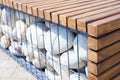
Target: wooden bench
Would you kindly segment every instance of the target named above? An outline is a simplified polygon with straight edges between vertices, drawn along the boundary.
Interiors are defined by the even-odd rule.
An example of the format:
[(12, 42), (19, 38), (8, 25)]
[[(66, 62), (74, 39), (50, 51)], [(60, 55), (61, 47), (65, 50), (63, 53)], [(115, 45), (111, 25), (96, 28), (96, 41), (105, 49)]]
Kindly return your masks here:
[(0, 0), (0, 4), (2, 4), (15, 9), (40, 17), (45, 19), (68, 27), (72, 29), (78, 30), (89, 34), (88, 43), (89, 50), (88, 51), (88, 59), (89, 57), (88, 67), (90, 72), (89, 75), (89, 80), (109, 80), (111, 79), (116, 80), (120, 80), (120, 0)]

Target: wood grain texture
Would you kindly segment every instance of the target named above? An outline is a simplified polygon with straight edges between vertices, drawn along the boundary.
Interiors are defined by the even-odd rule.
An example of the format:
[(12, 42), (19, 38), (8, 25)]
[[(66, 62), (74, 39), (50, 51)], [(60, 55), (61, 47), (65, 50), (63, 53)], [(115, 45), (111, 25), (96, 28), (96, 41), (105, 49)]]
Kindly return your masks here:
[(107, 18), (96, 21), (92, 23), (88, 24), (88, 34), (92, 36), (97, 37), (104, 35), (115, 30), (120, 29), (120, 14), (118, 14)]
[[(87, 24), (88, 24), (95, 21), (105, 18), (115, 15), (120, 13), (120, 8), (116, 9), (115, 9), (108, 11), (98, 14), (87, 17), (83, 18), (77, 20), (77, 25), (78, 29), (83, 31), (87, 30)], [(115, 4), (116, 3), (111, 3), (111, 4)], [(106, 5), (108, 4), (104, 5), (104, 6), (108, 6)], [(116, 2), (117, 3), (119, 4), (120, 3)], [(108, 5), (110, 5), (109, 3)]]
[(118, 75), (111, 79), (112, 80), (120, 80), (120, 72)]
[(120, 40), (120, 29), (118, 30), (113, 32), (107, 35), (96, 39), (97, 38), (89, 37), (88, 40), (88, 46), (90, 49), (97, 50), (101, 49), (115, 42)]
[(115, 54), (120, 51), (120, 41), (116, 43), (114, 43), (114, 44), (103, 49), (99, 51), (94, 51), (89, 49), (88, 52), (88, 59), (93, 62), (96, 63), (98, 63), (102, 61)]
[[(120, 7), (120, 5), (112, 6), (111, 7), (102, 8), (102, 9), (94, 10), (95, 11), (87, 12), (83, 14), (78, 15), (71, 17), (68, 18), (68, 22), (69, 24), (68, 25), (71, 28), (71, 27), (77, 27), (77, 22), (76, 21), (77, 21), (77, 19), (91, 16), (92, 15), (96, 15), (103, 12), (106, 12), (106, 11), (112, 10)], [(82, 32), (87, 32), (83, 30)], [(88, 32), (89, 32), (89, 29), (88, 29)], [(81, 30), (78, 30), (81, 31)], [(89, 28), (89, 27), (88, 27)]]
[[(85, 5), (78, 7), (80, 8), (76, 11), (72, 11), (68, 13), (60, 15), (60, 22), (62, 23), (59, 23), (65, 26), (67, 26), (66, 23), (68, 23), (68, 25), (71, 29), (72, 26), (69, 26), (69, 22), (67, 22), (68, 18), (73, 16), (74, 18), (74, 20), (80, 18), (81, 16), (79, 15), (82, 15), (84, 16), (81, 17), (84, 17), (85, 15), (82, 14), (85, 14), (93, 11), (96, 10), (103, 8), (105, 7), (100, 5), (102, 5), (112, 3), (112, 1), (108, 1), (100, 2), (96, 1), (98, 2), (91, 2), (91, 4), (88, 4), (84, 6)], [(79, 17), (74, 17), (77, 16)], [(107, 8), (107, 5), (106, 6)], [(97, 7), (96, 8), (96, 6), (97, 6)], [(71, 24), (72, 24), (72, 23), (71, 22)], [(75, 23), (75, 25), (76, 25), (76, 24)]]
[(88, 79), (91, 80), (109, 80), (113, 77), (119, 73), (120, 73), (120, 62), (119, 64), (113, 67), (104, 73), (98, 76), (96, 76), (90, 73)]
[[(52, 16), (52, 21), (58, 23), (58, 20), (61, 20), (59, 19), (59, 15), (71, 14), (72, 13), (72, 15), (75, 15), (80, 13), (77, 13), (76, 11), (81, 11), (82, 8), (87, 8), (88, 7), (90, 8), (90, 6), (93, 6), (89, 4), (94, 4), (95, 5), (94, 3), (98, 3), (102, 1), (97, 0), (96, 1), (84, 2), (84, 3), (79, 3), (78, 5), (76, 4), (76, 5), (71, 5), (71, 6), (64, 7), (65, 8), (68, 8), (64, 10), (56, 11), (55, 12), (51, 13), (51, 16)], [(65, 24), (62, 24), (62, 25), (66, 26), (67, 23), (65, 22)], [(89, 6), (87, 6), (88, 4)], [(96, 4), (97, 5), (97, 4)], [(63, 8), (62, 8), (63, 9)]]
[(4, 1), (0, 0), (0, 4), (3, 4), (3, 2)]
[(89, 62), (88, 65), (89, 72), (97, 76), (98, 75), (104, 72), (112, 67), (118, 63), (120, 63), (120, 59), (119, 59), (120, 57), (120, 53), (116, 53), (116, 54), (112, 56), (104, 61), (100, 63), (96, 64), (92, 62)]

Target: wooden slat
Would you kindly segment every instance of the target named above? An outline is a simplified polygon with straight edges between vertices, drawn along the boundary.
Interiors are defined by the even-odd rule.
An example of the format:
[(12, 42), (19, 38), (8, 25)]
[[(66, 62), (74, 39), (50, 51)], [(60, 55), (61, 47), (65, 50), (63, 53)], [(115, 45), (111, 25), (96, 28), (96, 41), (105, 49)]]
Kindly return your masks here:
[[(37, 2), (41, 2), (43, 0), (33, 0), (31, 1), (24, 1), (20, 3), (18, 3), (18, 10), (22, 11), (22, 5), (32, 3)], [(46, 0), (44, 0), (44, 1), (45, 1)]]
[(88, 46), (90, 49), (97, 50), (101, 49), (115, 42), (120, 40), (120, 29), (107, 35), (96, 39), (97, 38), (89, 37), (88, 40)]
[[(88, 79), (91, 80), (110, 80), (111, 78), (119, 73), (120, 73), (120, 62), (119, 64), (114, 67), (113, 67), (104, 73), (98, 76), (92, 75), (94, 74), (89, 74), (89, 75)], [(107, 65), (107, 64), (106, 63), (106, 65)]]
[[(52, 4), (56, 2), (57, 3), (64, 1), (62, 0), (48, 0), (46, 1), (41, 2), (43, 3), (39, 2), (41, 3), (37, 2), (39, 3), (34, 2), (36, 3), (31, 3), (22, 5), (23, 11), (26, 12), (27, 12), (27, 8), (32, 14), (32, 11), (35, 13), (37, 13), (33, 15), (38, 16), (38, 9), (36, 7), (40, 6), (41, 5)], [(35, 10), (33, 11), (32, 8), (34, 8), (35, 7)]]
[[(105, 13), (98, 14), (91, 16), (80, 19), (77, 20), (77, 26), (78, 30), (84, 31), (87, 30), (87, 24), (91, 22), (99, 20), (105, 18), (115, 15), (120, 13), (120, 8), (119, 8), (117, 9), (116, 9), (104, 12)], [(117, 1), (117, 3), (118, 3), (118, 2)]]
[(13, 3), (13, 1), (16, 1), (14, 0), (8, 0), (9, 6), (9, 7), (14, 8)]
[[(59, 19), (59, 15), (61, 15), (61, 16), (64, 15), (64, 19), (63, 20), (64, 20), (63, 22), (61, 22), (62, 25), (67, 26), (67, 19), (68, 19), (68, 17), (70, 17), (70, 16), (78, 15), (78, 14), (83, 14), (84, 13), (92, 10), (96, 10), (100, 8), (104, 8), (104, 7), (107, 7), (108, 5), (115, 4), (117, 3), (118, 4), (119, 2), (109, 2), (109, 4), (104, 5), (105, 4), (105, 2), (102, 2), (100, 1), (99, 3), (98, 1), (91, 1), (91, 2), (82, 3), (82, 4), (80, 4), (78, 7), (75, 8), (72, 8), (72, 9), (62, 10), (62, 11), (59, 11), (52, 13), (52, 21), (58, 23), (58, 20), (60, 21), (60, 19)], [(102, 6), (101, 4), (103, 4)], [(62, 18), (61, 19), (62, 19)], [(62, 21), (62, 20), (61, 20)], [(65, 22), (64, 21), (65, 21)]]
[(69, 1), (69, 4), (68, 1), (62, 3), (62, 5), (58, 3), (54, 4), (52, 4), (49, 6), (36, 7), (38, 8), (38, 11), (39, 17), (44, 18), (43, 14), (44, 16), (44, 10), (47, 10), (55, 8), (61, 7), (74, 4), (75, 3), (80, 1), (74, 0), (76, 1), (72, 0), (74, 1)]
[(88, 50), (88, 59), (91, 61), (95, 63), (98, 63), (102, 61), (111, 56), (120, 51), (120, 41), (116, 43), (101, 50), (96, 52), (92, 50)]
[(120, 63), (120, 52), (118, 53), (117, 53), (104, 61), (100, 63), (96, 64), (92, 62), (89, 62), (88, 65), (89, 72), (95, 75), (98, 75), (109, 69), (118, 63)]
[(113, 16), (103, 19), (96, 21), (92, 23), (88, 24), (88, 34), (92, 36), (97, 37), (104, 35), (110, 32), (115, 30), (120, 29), (120, 14)]
[[(89, 1), (85, 0), (86, 1), (82, 0), (84, 1), (81, 1), (77, 2), (79, 1), (75, 2), (75, 4), (63, 6), (64, 7), (59, 7), (47, 10), (44, 11), (45, 17), (45, 19), (49, 20), (53, 20), (51, 18), (51, 14), (54, 12), (59, 11), (71, 9), (76, 9), (81, 7), (81, 5), (85, 5), (86, 3), (86, 5), (92, 3), (90, 4), (97, 2), (101, 2), (99, 0), (95, 1), (97, 0), (93, 1)], [(74, 3), (73, 1), (72, 3)]]
[(0, 0), (0, 4), (3, 4), (3, 2), (4, 1)]
[[(104, 12), (118, 8), (120, 8), (120, 7), (119, 3), (118, 5), (105, 8), (96, 10), (94, 11), (89, 12), (82, 14), (71, 17), (68, 18), (68, 26), (71, 28), (75, 29), (77, 24), (76, 20), (80, 18), (82, 18), (94, 15), (99, 14), (103, 12)], [(85, 32), (87, 31), (82, 31)], [(62, 16), (61, 15), (61, 17), (62, 17)], [(62, 18), (62, 20), (63, 20), (63, 19)], [(81, 30), (80, 29), (80, 31), (81, 31)]]
[(14, 2), (13, 0), (13, 5), (15, 9), (18, 9), (18, 4), (20, 4), (30, 2), (35, 2), (32, 0), (15, 0)]
[(110, 80), (120, 80), (120, 73), (115, 77)]
[[(70, 17), (78, 15), (82, 15), (83, 13), (86, 14), (87, 12), (91, 12), (95, 10), (102, 9), (98, 7), (102, 7), (103, 5), (103, 9), (105, 5), (103, 4), (108, 4), (113, 2), (111, 1), (101, 1), (99, 2), (98, 2), (87, 5), (79, 7), (80, 8), (76, 11), (74, 11), (70, 13), (71, 12), (64, 14), (60, 15), (60, 22), (62, 23), (59, 23), (65, 26), (68, 26), (66, 25), (68, 17)], [(79, 16), (77, 17), (76, 18), (76, 19), (80, 17)], [(92, 8), (94, 9), (91, 9)]]
[(6, 5), (6, 4), (5, 0), (2, 0), (2, 4), (5, 5)]
[[(76, 2), (76, 0), (71, 0), (63, 1), (60, 0), (56, 1), (52, 2), (54, 1), (50, 1), (46, 3), (46, 2), (42, 4), (38, 4), (37, 7), (35, 3), (31, 8), (31, 6), (27, 6), (28, 13), (31, 14), (32, 14), (32, 7), (34, 10), (33, 12), (36, 11), (34, 12), (38, 13), (38, 8), (40, 8), (40, 10), (50, 9), (51, 8), (58, 7), (69, 4), (70, 3), (73, 1)], [(61, 6), (61, 4), (62, 4), (62, 5)], [(42, 15), (43, 15), (43, 14), (42, 13)]]

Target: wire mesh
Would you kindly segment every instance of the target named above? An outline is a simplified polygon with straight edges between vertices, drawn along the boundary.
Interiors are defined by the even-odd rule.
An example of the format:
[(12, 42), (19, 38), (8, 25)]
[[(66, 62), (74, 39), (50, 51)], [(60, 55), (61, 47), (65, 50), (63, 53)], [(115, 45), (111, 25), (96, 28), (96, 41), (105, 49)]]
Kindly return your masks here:
[(88, 78), (88, 64), (87, 66), (88, 61), (87, 50), (88, 52), (87, 41), (88, 35), (77, 30), (73, 30), (67, 27), (65, 27), (43, 19), (37, 17), (11, 8), (3, 5), (0, 5), (0, 44), (2, 49), (3, 49), (12, 57), (22, 65), (29, 71), (34, 75), (35, 75), (38, 80), (87, 80)]

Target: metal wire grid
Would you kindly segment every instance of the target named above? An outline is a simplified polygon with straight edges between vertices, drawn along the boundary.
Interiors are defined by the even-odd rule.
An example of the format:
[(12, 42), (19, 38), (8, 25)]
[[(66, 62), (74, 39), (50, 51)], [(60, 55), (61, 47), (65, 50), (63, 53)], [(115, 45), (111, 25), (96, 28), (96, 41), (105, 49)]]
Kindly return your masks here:
[[(22, 11), (15, 10), (3, 5), (1, 5), (1, 9), (5, 9), (10, 13), (6, 13), (7, 15), (6, 20), (7, 18), (6, 22), (2, 21), (2, 19), (0, 19), (0, 23), (3, 25), (7, 25), (12, 27), (13, 30), (16, 26), (19, 26), (19, 29), (20, 31), (16, 31), (16, 35), (19, 32), (20, 36), (20, 38), (16, 40), (12, 39), (10, 38), (12, 38), (11, 34), (8, 33), (7, 37), (8, 36), (10, 40), (11, 43), (13, 41), (18, 42), (21, 47), (23, 43), (26, 43), (27, 53), (29, 53), (30, 50), (30, 49), (27, 45), (28, 41), (25, 39), (23, 39), (22, 31), (21, 26), (24, 26), (20, 24), (19, 25), (15, 25), (16, 21), (20, 20), (24, 22), (27, 26), (31, 26), (31, 24), (37, 23), (35, 25), (36, 26), (35, 29), (36, 35), (35, 35), (37, 39), (36, 38), (36, 43), (37, 43), (36, 47), (32, 46), (33, 44), (34, 46), (33, 37), (35, 37), (31, 34), (34, 33), (32, 29), (30, 28), (30, 42), (32, 43), (28, 43), (31, 45), (32, 52), (31, 53), (34, 53), (34, 49), (36, 49), (38, 53), (42, 52), (43, 53), (45, 57), (44, 57), (45, 59), (43, 60), (46, 66), (45, 68), (38, 68), (37, 66), (35, 67), (32, 62), (33, 61), (26, 61), (26, 59), (29, 56), (31, 56), (31, 54), (28, 54), (28, 55), (26, 58), (25, 54), (24, 56), (18, 55), (17, 56), (12, 53), (9, 50), (8, 52), (8, 47), (6, 48), (0, 47), (18, 62), (34, 75), (36, 76), (38, 80), (51, 80), (49, 77), (49, 73), (47, 71), (45, 75), (46, 68), (47, 69), (52, 69), (51, 72), (53, 72), (53, 76), (52, 80), (72, 80), (74, 79), (71, 79), (71, 74), (76, 73), (77, 73), (78, 76), (75, 79), (79, 80), (86, 79), (88, 78), (82, 78), (81, 76), (85, 77), (80, 73), (86, 74), (85, 71), (85, 65), (81, 69), (79, 60), (81, 55), (79, 53), (79, 40), (77, 35), (77, 65), (78, 65), (77, 69), (71, 69), (70, 66), (70, 59), (72, 58), (69, 58), (70, 53), (69, 50), (73, 49), (73, 47), (69, 48), (69, 31), (71, 31), (74, 35), (75, 38), (75, 35), (82, 34), (86, 36), (88, 36), (88, 35), (76, 30), (73, 30), (67, 27), (62, 26), (46, 20), (44, 19), (39, 18), (35, 16), (21, 12)], [(47, 59), (47, 54), (48, 54), (46, 49), (44, 48), (42, 49), (39, 48), (39, 38), (37, 33), (39, 33), (39, 25), (38, 23), (45, 24), (45, 22), (49, 24), (47, 25), (50, 26), (45, 28), (45, 26), (43, 25), (41, 25), (42, 30), (44, 30), (44, 27), (46, 30), (50, 30), (49, 31), (50, 40), (49, 38), (50, 44), (51, 52), (49, 52), (51, 55), (51, 59)], [(60, 51), (61, 49), (60, 37), (59, 35), (61, 35), (61, 33), (60, 29), (64, 28), (66, 32), (64, 33), (67, 33), (63, 35), (66, 35), (66, 47), (67, 49), (60, 54), (62, 52)], [(56, 44), (58, 45), (58, 49), (57, 51), (59, 54), (54, 54), (54, 50), (53, 46), (55, 41), (53, 41), (52, 37), (53, 37), (52, 33), (53, 33), (52, 31), (54, 27), (51, 27), (53, 24), (56, 28), (57, 33), (55, 34), (57, 35), (59, 36)], [(65, 51), (67, 54), (67, 61), (68, 61), (67, 65), (68, 65), (67, 67), (63, 65), (62, 65), (60, 56), (64, 53)], [(42, 35), (41, 33), (43, 39), (42, 44), (45, 48), (45, 41), (46, 41), (44, 31), (42, 31)], [(39, 59), (38, 60), (40, 65), (38, 66), (41, 67), (41, 65), (42, 65), (40, 61), (41, 61), (41, 55), (38, 55)], [(57, 63), (54, 59), (55, 56), (59, 56), (58, 59)], [(20, 46), (20, 50), (17, 51), (20, 51), (22, 54), (22, 49)], [(86, 63), (88, 62), (88, 58), (87, 57)], [(34, 54), (32, 54), (33, 56), (34, 57), (35, 57)], [(52, 60), (52, 63), (49, 61)], [(6, 26), (4, 29), (7, 28)], [(14, 44), (13, 47), (15, 47)], [(17, 14), (17, 19), (16, 17)], [(26, 17), (27, 15), (27, 19)], [(64, 43), (63, 41), (62, 43)], [(15, 50), (17, 50), (16, 48)], [(15, 12), (12, 12), (13, 11)], [(13, 14), (14, 13), (16, 14)], [(1, 16), (2, 18), (2, 15)], [(9, 33), (9, 30), (8, 31)], [(87, 64), (86, 65), (87, 67)], [(58, 78), (59, 76), (59, 79)]]

